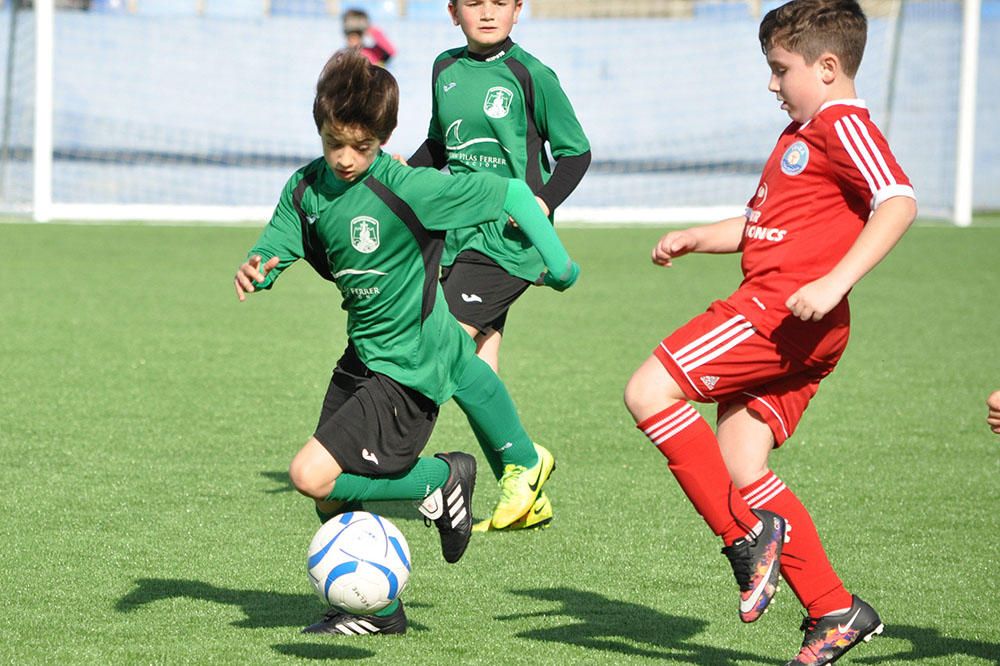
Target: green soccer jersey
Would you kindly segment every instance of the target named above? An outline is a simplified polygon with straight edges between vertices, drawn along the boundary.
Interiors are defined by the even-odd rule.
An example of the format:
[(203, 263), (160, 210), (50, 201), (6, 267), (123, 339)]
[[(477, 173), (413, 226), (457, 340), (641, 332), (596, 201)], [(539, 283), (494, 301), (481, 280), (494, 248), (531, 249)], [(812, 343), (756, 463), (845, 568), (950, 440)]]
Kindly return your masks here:
[(367, 172), (351, 184), (336, 179), (322, 157), (297, 171), (286, 184), (272, 218), (249, 255), (261, 255), (263, 262), (277, 256), (280, 262), (260, 286), (268, 289), (281, 272), (298, 259), (305, 259), (323, 277), (334, 282), (342, 293), (342, 308), (348, 312), (347, 332), (361, 359), (370, 368), (416, 390), (440, 404), (450, 398), (476, 347), (449, 311), (437, 278), (445, 231), (498, 219), (503, 213), (507, 181), (491, 174), (457, 178), (429, 169), (411, 169), (380, 153)]
[[(508, 41), (505, 48), (486, 60), (478, 59), (465, 48), (454, 49), (437, 56), (433, 70), (432, 117), (427, 138), (445, 147), (450, 173), (488, 172), (525, 181), (537, 195), (553, 173), (544, 150), (547, 142), (554, 159), (587, 154), (589, 163), (589, 143), (554, 72), (514, 43)], [(443, 263), (450, 266), (458, 252), (468, 249), (475, 250), (491, 258), (512, 275), (531, 281), (536, 280), (543, 269), (539, 254), (516, 228), (499, 219), (491, 224), (449, 232)]]

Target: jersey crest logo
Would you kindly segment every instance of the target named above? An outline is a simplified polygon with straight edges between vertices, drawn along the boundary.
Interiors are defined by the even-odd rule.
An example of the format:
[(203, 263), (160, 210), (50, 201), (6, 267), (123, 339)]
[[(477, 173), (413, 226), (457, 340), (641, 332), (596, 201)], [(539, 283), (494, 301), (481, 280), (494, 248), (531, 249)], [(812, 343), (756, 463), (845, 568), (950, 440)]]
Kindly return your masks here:
[(358, 216), (351, 220), (350, 224), (351, 240), (352, 246), (358, 251), (365, 254), (369, 254), (379, 248), (380, 244), (379, 223), (376, 219), (366, 216)]
[(487, 91), (484, 103), (484, 112), (490, 117), (498, 119), (508, 115), (513, 98), (513, 92), (506, 88), (501, 86), (496, 86), (491, 88)]
[(717, 376), (704, 376), (700, 379), (709, 390), (713, 390), (717, 384), (720, 378)]
[(798, 175), (804, 171), (809, 161), (809, 148), (803, 141), (796, 141), (787, 148), (782, 157), (781, 162), (781, 171), (787, 175), (792, 176)]

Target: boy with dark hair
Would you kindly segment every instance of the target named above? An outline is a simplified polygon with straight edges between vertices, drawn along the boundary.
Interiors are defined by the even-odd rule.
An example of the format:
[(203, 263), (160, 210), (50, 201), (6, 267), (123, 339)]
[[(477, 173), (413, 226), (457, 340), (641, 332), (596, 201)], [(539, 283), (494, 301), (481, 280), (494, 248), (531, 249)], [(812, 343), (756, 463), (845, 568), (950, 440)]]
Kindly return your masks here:
[[(664, 235), (653, 249), (652, 260), (663, 267), (689, 252), (723, 253), (741, 251), (744, 279), (736, 292), (664, 339), (629, 381), (624, 398), (637, 424), (668, 460), (669, 467), (699, 513), (722, 540), (741, 591), (740, 616), (745, 623), (759, 619), (776, 590), (778, 568), (806, 610), (802, 648), (790, 664), (828, 664), (883, 630), (881, 619), (872, 607), (847, 591), (828, 560), (810, 515), (785, 483), (768, 468), (769, 453), (790, 437), (821, 380), (833, 371), (847, 343), (849, 328), (848, 292), (885, 257), (911, 224), (917, 212), (912, 187), (855, 91), (854, 77), (863, 55), (867, 26), (864, 14), (855, 0), (794, 0), (766, 14), (758, 34), (771, 71), (769, 87), (793, 121), (779, 137), (744, 216)], [(716, 433), (687, 401), (719, 403)]]
[[(526, 181), (548, 217), (578, 185), (590, 163), (590, 145), (554, 72), (509, 39), (522, 7), (522, 0), (449, 0), (448, 9), (454, 24), (461, 27), (468, 45), (444, 52), (434, 61), (432, 83), (432, 114), (427, 139), (407, 162), (412, 166), (448, 167), (452, 174), (488, 172)], [(509, 307), (540, 277), (543, 267), (537, 250), (526, 242), (523, 234), (505, 219), (488, 224), (449, 232), (442, 264), (446, 268), (441, 281), (450, 310), (477, 344), (477, 353), (497, 371), (499, 350)], [(476, 530), (535, 527), (548, 523), (554, 514), (546, 493), (540, 493), (531, 510), (518, 516), (508, 510), (504, 498), (517, 491), (510, 486), (518, 473), (552, 457), (545, 448), (486, 453), (503, 496), (490, 519), (476, 525)], [(552, 169), (546, 156), (546, 142), (556, 162)]]
[[(233, 280), (238, 298), (272, 286), (277, 277), (298, 259), (305, 259), (320, 276), (338, 285), (347, 314), (348, 346), (333, 372), (315, 432), (291, 461), (289, 475), (295, 489), (314, 500), (321, 521), (371, 500), (418, 500), (420, 512), (437, 524), (446, 561), (457, 562), (466, 549), (471, 532), (475, 458), (459, 451), (420, 458), (442, 403), (454, 396), (486, 443), (531, 445), (502, 381), (475, 353), (474, 345), (448, 311), (437, 279), (445, 230), (512, 216), (545, 258), (547, 284), (561, 290), (569, 287), (579, 274), (524, 183), (486, 174), (457, 179), (431, 170), (405, 168), (380, 150), (396, 125), (399, 89), (391, 74), (350, 50), (333, 55), (318, 80), (313, 112), (325, 155), (293, 173), (283, 191), (273, 216)], [(401, 602), (373, 615), (354, 616), (332, 608), (320, 622), (304, 630), (311, 633), (403, 633), (407, 623)]]

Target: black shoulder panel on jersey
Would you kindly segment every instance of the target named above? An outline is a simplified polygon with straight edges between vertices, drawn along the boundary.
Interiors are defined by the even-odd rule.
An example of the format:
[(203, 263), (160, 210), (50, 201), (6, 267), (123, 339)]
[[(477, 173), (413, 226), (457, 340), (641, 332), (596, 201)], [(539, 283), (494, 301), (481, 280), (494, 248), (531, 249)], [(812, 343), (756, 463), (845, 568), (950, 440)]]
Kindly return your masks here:
[(421, 313), (421, 323), (429, 316), (435, 303), (440, 263), (444, 246), (445, 232), (430, 230), (424, 227), (410, 206), (384, 184), (373, 176), (369, 176), (364, 183), (375, 195), (381, 199), (408, 228), (416, 241), (421, 252), (425, 272)]
[(509, 57), (504, 62), (514, 75), (522, 88), (525, 99), (527, 131), (526, 138), (526, 153), (527, 159), (525, 180), (533, 192), (537, 194), (544, 185), (541, 175), (541, 161), (545, 161), (547, 170), (548, 166), (547, 157), (543, 150), (543, 139), (539, 133), (534, 119), (535, 99), (534, 83), (531, 75), (526, 66), (513, 57)]
[(329, 263), (329, 259), (318, 236), (315, 225), (310, 223), (307, 215), (302, 206), (303, 193), (316, 182), (320, 172), (318, 168), (306, 173), (293, 192), (292, 202), (295, 210), (299, 217), (302, 232), (304, 255), (306, 260), (320, 276), (329, 281), (335, 282)]
[(440, 74), (447, 68), (458, 60), (458, 57), (450, 54), (449, 57), (439, 60), (434, 63), (432, 74), (432, 90)]

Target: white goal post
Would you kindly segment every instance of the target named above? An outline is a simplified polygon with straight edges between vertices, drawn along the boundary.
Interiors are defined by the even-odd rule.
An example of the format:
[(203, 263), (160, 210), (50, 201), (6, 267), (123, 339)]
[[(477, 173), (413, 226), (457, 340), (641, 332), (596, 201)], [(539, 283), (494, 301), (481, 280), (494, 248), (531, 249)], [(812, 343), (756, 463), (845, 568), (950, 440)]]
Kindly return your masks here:
[[(55, 0), (34, 0), (30, 9), (16, 9), (19, 0), (0, 0), (1, 9), (20, 13), (22, 28), (6, 30), (12, 48), (34, 71), (30, 109), (33, 129), (29, 149), (17, 149), (18, 100), (4, 100), (14, 137), (4, 137), (4, 154), (12, 166), (0, 163), (0, 214), (28, 214), (35, 220), (140, 220), (227, 222), (267, 220), (284, 179), (307, 157), (319, 154), (317, 141), (309, 134), (311, 86), (322, 60), (339, 45), (337, 16), (309, 20), (263, 15), (255, 20), (197, 15), (145, 16), (130, 2), (131, 12), (121, 14), (56, 10)], [(659, 223), (711, 221), (739, 213), (775, 137), (786, 120), (765, 91), (766, 69), (755, 39), (756, 17), (740, 2), (716, 16), (695, 2), (695, 14), (686, 18), (525, 18), (513, 36), (557, 71), (593, 143), (594, 164), (578, 190), (558, 212), (559, 221)], [(873, 117), (891, 119), (890, 144), (915, 182), (922, 213), (968, 226), (975, 206), (977, 76), (982, 7), (980, 0), (932, 0), (915, 5), (916, 16), (899, 25), (889, 12), (872, 14), (869, 47), (862, 69), (861, 93), (872, 87)], [(386, 18), (401, 46), (399, 62), (390, 65), (402, 88), (400, 127), (386, 150), (409, 154), (426, 128), (429, 67), (435, 53), (453, 44), (456, 34), (445, 20), (403, 16)], [(920, 100), (920, 91), (907, 88), (931, 33), (917, 35), (928, 6), (940, 6), (955, 24), (933, 56), (943, 61), (918, 76), (941, 78), (941, 106), (929, 112), (943, 140), (940, 147), (927, 146), (923, 129), (904, 124), (913, 104), (892, 99), (901, 95)], [(616, 40), (653, 44), (658, 34), (670, 35), (668, 42), (689, 31), (705, 51), (703, 66), (721, 70), (699, 74), (704, 87), (683, 98), (678, 92), (691, 87), (675, 54), (653, 55), (630, 65), (632, 44), (617, 54)], [(188, 63), (147, 64), (148, 77), (169, 76), (150, 90), (141, 70), (126, 67), (138, 46), (193, 60)], [(317, 23), (322, 24), (293, 51), (286, 48), (269, 60), (257, 41), (287, 42), (287, 37)], [(727, 74), (728, 61), (710, 66), (733, 35), (742, 35), (732, 62), (747, 62), (747, 73)], [(766, 121), (744, 121), (729, 108), (744, 105), (764, 107)], [(17, 194), (18, 159), (30, 177), (30, 197)], [(152, 24), (173, 35), (174, 41), (159, 46), (148, 40)], [(123, 67), (105, 81), (90, 58)], [(286, 97), (292, 110), (259, 108)], [(959, 79), (958, 91), (949, 93), (945, 79)], [(291, 126), (303, 133), (287, 138), (280, 133)], [(926, 30), (940, 30), (940, 19), (933, 16)], [(293, 77), (287, 69), (298, 61), (302, 70)], [(25, 39), (24, 24), (33, 27), (33, 39)], [(592, 42), (591, 51), (581, 50), (580, 41)], [(193, 106), (202, 115), (183, 116)], [(149, 102), (157, 89), (163, 100)], [(182, 89), (187, 99), (173, 99)], [(258, 76), (259, 86), (245, 80)]]

